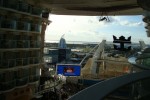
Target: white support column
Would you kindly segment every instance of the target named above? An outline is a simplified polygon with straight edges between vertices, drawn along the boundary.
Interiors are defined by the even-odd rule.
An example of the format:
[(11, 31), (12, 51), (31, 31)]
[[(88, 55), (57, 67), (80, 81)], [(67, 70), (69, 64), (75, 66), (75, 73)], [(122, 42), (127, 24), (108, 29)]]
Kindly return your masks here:
[(96, 75), (99, 69), (98, 67), (100, 67), (98, 63), (96, 61), (100, 59), (102, 55), (102, 53), (104, 50), (104, 48), (106, 40), (103, 40), (99, 45), (98, 49), (96, 50), (94, 55), (93, 55), (91, 67), (91, 73), (92, 75)]

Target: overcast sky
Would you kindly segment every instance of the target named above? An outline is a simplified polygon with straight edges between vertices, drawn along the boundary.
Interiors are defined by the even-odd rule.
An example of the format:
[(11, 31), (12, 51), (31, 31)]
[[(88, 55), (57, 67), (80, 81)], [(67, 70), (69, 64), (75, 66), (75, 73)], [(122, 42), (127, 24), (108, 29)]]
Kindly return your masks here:
[(66, 41), (80, 41), (95, 42), (99, 42), (103, 40), (101, 39), (105, 39), (108, 41), (113, 41), (112, 35), (116, 35), (118, 37), (122, 35), (126, 36), (124, 37), (128, 37), (131, 36), (132, 37), (131, 41), (134, 42), (138, 42), (139, 40), (143, 40), (147, 43), (149, 44), (150, 43), (150, 39), (147, 37), (144, 26), (145, 26), (144, 22), (142, 20), (143, 16), (108, 16), (108, 17), (110, 20), (110, 22), (103, 21), (99, 22), (99, 16), (74, 16), (56, 15), (50, 15), (49, 20), (51, 20), (53, 22), (47, 27), (45, 37), (45, 41), (59, 41), (59, 40), (63, 34), (65, 34), (64, 38), (65, 36)]

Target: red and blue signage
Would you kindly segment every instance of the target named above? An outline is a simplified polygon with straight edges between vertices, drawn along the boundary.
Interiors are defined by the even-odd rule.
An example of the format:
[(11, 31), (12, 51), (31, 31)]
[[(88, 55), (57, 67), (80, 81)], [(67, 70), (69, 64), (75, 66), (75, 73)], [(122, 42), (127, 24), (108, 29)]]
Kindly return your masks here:
[(81, 65), (71, 64), (57, 64), (57, 72), (56, 70), (57, 74), (60, 74), (66, 76), (80, 76), (81, 70)]

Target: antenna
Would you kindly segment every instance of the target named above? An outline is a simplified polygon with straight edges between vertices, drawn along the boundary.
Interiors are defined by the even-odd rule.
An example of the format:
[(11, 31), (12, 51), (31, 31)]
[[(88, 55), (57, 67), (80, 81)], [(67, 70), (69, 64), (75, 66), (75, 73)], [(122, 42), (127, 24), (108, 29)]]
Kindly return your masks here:
[(61, 37), (62, 38), (64, 38), (64, 34), (65, 35), (64, 33)]

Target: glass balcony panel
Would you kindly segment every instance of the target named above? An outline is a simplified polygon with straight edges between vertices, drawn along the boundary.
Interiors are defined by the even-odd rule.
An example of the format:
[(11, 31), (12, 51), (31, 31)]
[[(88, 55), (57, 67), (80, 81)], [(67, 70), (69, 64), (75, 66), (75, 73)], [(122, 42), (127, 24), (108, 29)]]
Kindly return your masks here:
[(39, 81), (40, 77), (41, 76), (37, 75), (35, 77), (35, 81)]
[(1, 22), (1, 28), (7, 28), (16, 29), (16, 21), (15, 20), (3, 19)]
[(41, 30), (42, 26), (38, 24), (36, 24), (36, 28), (37, 32), (41, 32)]
[(17, 41), (15, 40), (10, 40), (10, 48), (17, 48)]
[(29, 40), (25, 40), (24, 43), (24, 48), (30, 48), (30, 41)]
[(35, 31), (35, 28), (34, 24), (31, 24), (31, 30), (29, 31)]
[(30, 41), (30, 48), (35, 48), (35, 41)]
[(30, 76), (29, 77), (29, 82), (35, 82), (39, 80), (40, 76), (36, 75), (32, 75)]
[(9, 57), (8, 52), (3, 52), (2, 55), (3, 60), (5, 60), (5, 61), (9, 59)]
[(3, 6), (3, 0), (0, 0), (0, 6)]
[(14, 37), (14, 40), (18, 41), (16, 40), (22, 40), (22, 36), (18, 34), (17, 33)]
[(3, 20), (1, 15), (0, 18), (0, 27), (1, 29), (2, 20)]
[(32, 51), (31, 56), (31, 57), (35, 57), (36, 55), (35, 51)]
[(33, 7), (32, 8), (32, 14), (36, 15), (41, 16), (42, 12), (42, 9), (41, 8)]
[(9, 32), (5, 33), (7, 32), (2, 32), (1, 35), (0, 39), (3, 40), (10, 40), (11, 38), (9, 34), (6, 34)]
[(18, 21), (17, 24), (17, 29), (19, 30), (23, 30), (30, 31), (30, 23), (26, 22), (25, 22)]
[(7, 82), (11, 81), (15, 79), (15, 71), (3, 71), (5, 72), (1, 72), (0, 75), (0, 82)]
[(23, 37), (24, 40), (29, 40), (29, 36), (26, 34), (21, 36)]
[(9, 58), (8, 63), (9, 68), (17, 66), (16, 65), (16, 60), (14, 59), (10, 59)]
[(39, 51), (35, 51), (36, 55), (34, 56), (39, 58), (40, 56), (40, 55)]
[(37, 24), (31, 24), (31, 31), (40, 32), (41, 32), (41, 25)]
[(0, 82), (0, 87), (1, 85), (0, 90), (0, 91), (4, 91), (9, 90), (15, 87), (16, 85), (16, 81), (14, 79), (13, 81), (5, 82)]
[(9, 65), (7, 60), (1, 60), (1, 64), (0, 68), (9, 68)]
[(23, 41), (22, 40), (18, 40), (16, 44), (17, 44), (17, 48), (24, 48)]
[(29, 68), (25, 68), (24, 70), (23, 68), (23, 77), (29, 76)]
[(18, 10), (24, 12), (30, 13), (31, 11), (31, 6), (28, 4), (24, 2), (20, 1), (19, 1), (17, 5)]
[(0, 40), (0, 49), (4, 48), (4, 47), (3, 43), (6, 41)]
[(3, 52), (0, 52), (0, 62), (3, 58), (2, 59)]
[(26, 58), (27, 59), (23, 59), (23, 66), (24, 66), (29, 64), (29, 60)]
[(29, 75), (36, 75), (36, 67), (33, 67), (29, 69), (29, 73), (30, 71)]
[(29, 52), (29, 56), (27, 57), (32, 57), (32, 52), (34, 51), (29, 51), (28, 54)]
[(0, 48), (2, 49), (6, 49), (12, 47), (10, 45), (10, 41), (8, 40), (0, 40), (0, 45), (1, 43)]
[(34, 64), (38, 64), (39, 62), (39, 58), (34, 58)]
[(16, 3), (17, 5), (17, 0), (3, 0), (2, 5), (4, 7), (8, 8), (17, 9)]
[(34, 82), (34, 78), (31, 74), (31, 76), (29, 76), (29, 82)]
[(27, 84), (29, 80), (29, 78), (27, 77), (23, 77), (25, 78), (16, 79), (16, 86), (22, 86)]
[(34, 64), (34, 59), (33, 58), (29, 58), (29, 64)]
[(27, 44), (26, 46), (26, 41), (24, 40), (22, 40), (23, 46), (23, 48), (26, 48)]
[(23, 76), (23, 69), (19, 69), (15, 72), (16, 74), (16, 79), (21, 79)]
[(22, 66), (23, 64), (23, 60), (21, 59), (16, 59), (16, 66)]
[(35, 47), (38, 48), (40, 48), (41, 44), (40, 45), (40, 41), (36, 41), (35, 43)]
[(0, 60), (0, 69), (2, 65), (2, 60)]
[(5, 80), (5, 72), (0, 72), (0, 82), (6, 81)]
[(4, 39), (3, 37), (4, 35), (1, 31), (0, 33), (0, 41)]
[(8, 2), (11, 0), (2, 0), (2, 6), (8, 8), (10, 8)]
[(19, 51), (15, 52), (16, 58), (17, 59), (21, 59), (22, 58), (21, 53), (22, 52), (17, 52)]
[(11, 52), (9, 51), (4, 53), (6, 54), (3, 56), (5, 56), (9, 59), (15, 59), (16, 57), (16, 52), (11, 51), (13, 52)]
[(36, 70), (36, 75), (40, 75), (40, 67), (39, 69), (37, 65)]
[[(2, 100), (6, 100), (6, 95), (4, 94), (0, 94), (0, 99)], [(1, 89), (0, 88), (0, 90), (1, 90)]]
[(27, 54), (28, 52), (27, 51), (23, 51), (22, 54), (22, 58), (27, 58), (28, 57)]

